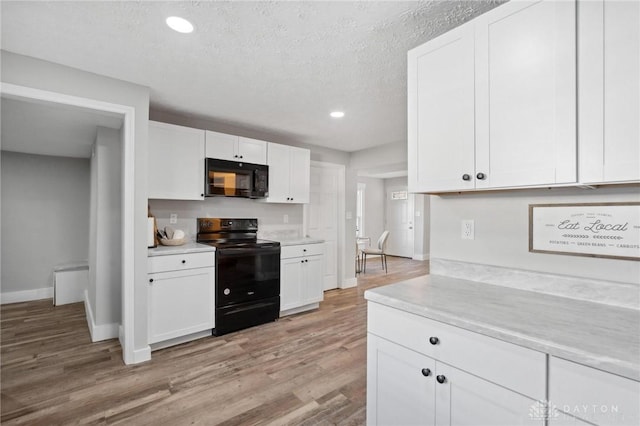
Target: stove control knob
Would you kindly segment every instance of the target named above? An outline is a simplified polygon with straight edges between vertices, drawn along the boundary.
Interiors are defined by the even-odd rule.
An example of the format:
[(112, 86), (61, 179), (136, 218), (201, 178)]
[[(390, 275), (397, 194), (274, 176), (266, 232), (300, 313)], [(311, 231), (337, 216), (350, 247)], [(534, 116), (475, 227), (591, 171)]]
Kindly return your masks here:
[(224, 294), (225, 295), (229, 295), (231, 292), (229, 288), (225, 288), (223, 292)]

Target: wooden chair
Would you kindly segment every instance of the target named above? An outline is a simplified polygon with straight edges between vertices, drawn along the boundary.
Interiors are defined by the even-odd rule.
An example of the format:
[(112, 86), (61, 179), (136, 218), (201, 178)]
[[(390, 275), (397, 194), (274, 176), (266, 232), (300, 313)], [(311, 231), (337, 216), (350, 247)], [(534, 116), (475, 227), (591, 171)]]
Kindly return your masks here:
[(367, 255), (375, 255), (381, 257), (382, 266), (385, 270), (385, 273), (387, 273), (387, 262), (385, 250), (386, 250), (386, 245), (389, 233), (386, 229), (381, 235), (377, 243), (377, 248), (367, 248), (362, 250), (363, 260), (363, 273), (366, 273), (366, 265)]

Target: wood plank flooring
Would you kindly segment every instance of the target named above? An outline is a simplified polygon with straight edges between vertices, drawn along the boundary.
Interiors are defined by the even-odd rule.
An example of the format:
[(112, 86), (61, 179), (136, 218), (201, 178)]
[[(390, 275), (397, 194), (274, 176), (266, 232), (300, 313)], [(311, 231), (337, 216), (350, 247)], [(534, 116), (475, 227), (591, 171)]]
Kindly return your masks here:
[(375, 261), (367, 265), (367, 274), (359, 274), (359, 284), (357, 288), (327, 291), (319, 310), (283, 318), (279, 321), (219, 337), (206, 338), (154, 352), (150, 362), (132, 366), (123, 365), (119, 344), (114, 340), (91, 344), (82, 303), (53, 307), (50, 300), (3, 305), (1, 309), (1, 399), (1, 424), (56, 425), (76, 424), (179, 425), (361, 425), (365, 423), (366, 369), (366, 304), (362, 293), (367, 289), (428, 273), (428, 262), (389, 257), (387, 275)]

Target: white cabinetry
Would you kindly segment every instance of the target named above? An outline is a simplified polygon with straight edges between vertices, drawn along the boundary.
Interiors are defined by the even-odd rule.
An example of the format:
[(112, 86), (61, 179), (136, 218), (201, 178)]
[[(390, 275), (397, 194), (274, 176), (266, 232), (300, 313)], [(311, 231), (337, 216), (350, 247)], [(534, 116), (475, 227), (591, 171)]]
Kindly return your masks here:
[(580, 181), (588, 184), (640, 181), (640, 1), (611, 1), (595, 0), (580, 2), (579, 13), (579, 86)]
[(155, 199), (204, 200), (204, 171), (205, 131), (163, 123), (150, 121), (148, 136), (148, 198)]
[(196, 253), (148, 257), (148, 339), (150, 344), (166, 341), (179, 338), (203, 331), (209, 331), (215, 326), (214, 295), (215, 275), (214, 262), (215, 256), (214, 252)]
[(640, 382), (632, 380), (552, 356), (549, 362), (549, 399), (552, 409), (549, 426), (568, 425), (583, 425), (585, 420), (588, 424), (605, 425), (640, 425)]
[(210, 131), (206, 131), (206, 157), (234, 161), (241, 161), (256, 164), (267, 164), (267, 142), (259, 140), (231, 135)]
[(281, 302), (280, 310), (281, 316), (316, 308), (323, 299), (324, 254), (323, 243), (286, 246), (281, 248), (281, 290), (280, 294)]
[(268, 143), (267, 150), (267, 164), (269, 167), (269, 197), (263, 201), (278, 203), (309, 203), (310, 178), (310, 151), (306, 149), (278, 144), (272, 143)]
[(484, 424), (498, 425), (543, 424), (545, 418), (532, 419), (530, 413), (537, 400), (544, 400), (546, 395), (546, 355), (535, 351), (375, 303), (368, 302), (367, 424), (374, 425), (401, 424), (473, 425)]
[(576, 64), (575, 2), (543, 0), (536, 2), (517, 1), (505, 4), (409, 52), (408, 59), (409, 186), (411, 191), (434, 192), (576, 183)]

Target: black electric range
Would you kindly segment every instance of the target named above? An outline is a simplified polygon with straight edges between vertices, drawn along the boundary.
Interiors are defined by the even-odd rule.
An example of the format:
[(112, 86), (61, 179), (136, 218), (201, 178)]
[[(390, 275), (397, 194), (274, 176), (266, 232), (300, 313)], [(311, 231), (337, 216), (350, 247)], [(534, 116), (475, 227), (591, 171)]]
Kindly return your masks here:
[(197, 218), (198, 227), (197, 242), (216, 247), (215, 264), (215, 327), (212, 333), (217, 336), (275, 320), (279, 317), (280, 305), (280, 242), (257, 239), (258, 219), (206, 218)]

